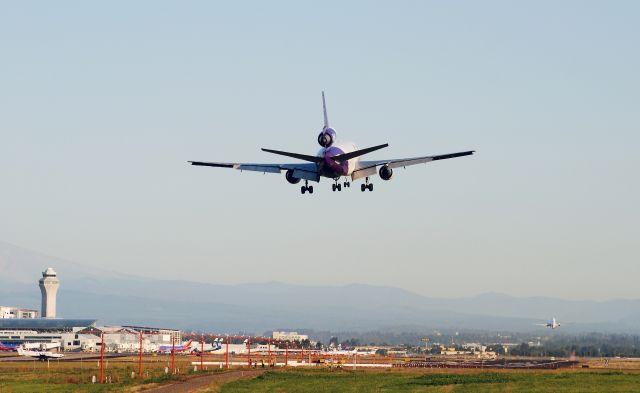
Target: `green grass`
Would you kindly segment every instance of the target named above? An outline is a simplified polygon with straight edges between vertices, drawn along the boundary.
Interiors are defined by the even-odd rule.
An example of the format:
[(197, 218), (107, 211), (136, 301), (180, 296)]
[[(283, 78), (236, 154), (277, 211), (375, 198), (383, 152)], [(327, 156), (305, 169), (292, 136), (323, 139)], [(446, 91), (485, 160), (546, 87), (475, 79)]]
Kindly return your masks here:
[(270, 392), (404, 392), (450, 392), (463, 393), (506, 392), (529, 393), (562, 393), (566, 392), (595, 393), (605, 392), (618, 393), (622, 392), (635, 393), (640, 392), (640, 374), (617, 372), (612, 373), (567, 371), (539, 372), (528, 371), (516, 372), (493, 372), (457, 371), (437, 373), (413, 371), (409, 372), (399, 371), (380, 372), (309, 370), (271, 371), (253, 380), (238, 380), (221, 386), (221, 393)]

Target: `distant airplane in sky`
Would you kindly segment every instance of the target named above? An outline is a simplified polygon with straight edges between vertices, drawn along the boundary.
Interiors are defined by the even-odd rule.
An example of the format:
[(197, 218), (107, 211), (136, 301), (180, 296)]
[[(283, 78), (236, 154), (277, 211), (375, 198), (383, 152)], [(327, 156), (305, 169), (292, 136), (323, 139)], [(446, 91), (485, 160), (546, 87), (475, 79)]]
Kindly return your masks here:
[(55, 353), (50, 351), (36, 351), (23, 349), (23, 348), (18, 346), (17, 351), (20, 356), (32, 357), (44, 361), (44, 360), (61, 358), (65, 355), (59, 353)]
[(539, 323), (535, 325), (539, 326), (548, 327), (552, 329), (555, 329), (561, 326), (561, 324), (557, 322), (555, 316), (550, 322), (544, 323)]
[(387, 143), (359, 150), (353, 143), (342, 142), (338, 144), (336, 131), (329, 126), (324, 91), (322, 94), (324, 121), (324, 126), (317, 140), (322, 148), (315, 156), (262, 148), (263, 151), (305, 161), (308, 163), (278, 164), (237, 163), (189, 161), (192, 165), (217, 167), (268, 173), (281, 173), (284, 169), (286, 181), (294, 185), (304, 179), (305, 185), (301, 187), (301, 193), (313, 193), (313, 186), (308, 185), (309, 181), (319, 182), (321, 177), (326, 177), (334, 180), (332, 191), (341, 191), (342, 187), (350, 187), (350, 182), (347, 177), (342, 185), (339, 178), (350, 176), (353, 181), (364, 177), (365, 181), (361, 186), (362, 193), (366, 190), (373, 191), (373, 184), (369, 181), (369, 177), (379, 174), (383, 180), (391, 180), (394, 168), (403, 167), (440, 160), (472, 155), (475, 151), (466, 151), (446, 154), (408, 158), (366, 161), (360, 160), (361, 156), (386, 147)]

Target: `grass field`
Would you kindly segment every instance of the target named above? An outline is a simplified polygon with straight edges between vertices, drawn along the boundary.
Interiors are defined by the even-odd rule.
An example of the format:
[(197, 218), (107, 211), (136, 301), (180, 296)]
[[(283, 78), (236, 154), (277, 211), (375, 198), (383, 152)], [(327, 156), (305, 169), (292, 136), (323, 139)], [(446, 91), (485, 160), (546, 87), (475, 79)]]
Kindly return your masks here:
[[(160, 357), (146, 362), (142, 380), (137, 376), (138, 366), (135, 358), (123, 358), (111, 360), (105, 366), (105, 378), (110, 378), (111, 384), (92, 384), (92, 376), (99, 377), (99, 363), (95, 360), (79, 362), (57, 361), (44, 362), (36, 361), (8, 362), (0, 362), (0, 393), (45, 392), (73, 392), (134, 391), (139, 390), (141, 386), (152, 386), (174, 379), (181, 379), (193, 374), (193, 370), (189, 363), (190, 359), (180, 358), (177, 364), (181, 371), (181, 375), (174, 376), (165, 374), (164, 369), (169, 363), (169, 357)], [(133, 378), (131, 372), (136, 372)]]
[[(280, 369), (268, 372), (254, 380), (240, 380), (220, 385), (212, 385), (204, 391), (228, 393), (251, 392), (458, 392), (547, 392), (551, 393), (578, 392), (640, 392), (640, 372), (638, 362), (617, 364), (621, 370), (592, 369), (600, 362), (593, 362), (590, 369), (568, 369), (552, 371), (489, 371), (453, 369), (407, 369), (355, 371), (332, 369)], [(99, 376), (98, 362), (94, 360), (63, 362), (51, 361), (50, 363), (33, 361), (21, 362), (0, 362), (0, 393), (45, 392), (138, 392), (174, 379), (183, 379), (192, 375), (202, 375), (201, 371), (194, 373), (190, 357), (180, 357), (176, 362), (182, 374), (177, 376), (165, 375), (164, 368), (169, 364), (170, 358), (160, 356), (145, 360), (145, 372), (141, 380), (136, 374), (133, 379), (130, 374), (138, 370), (135, 357), (110, 360), (105, 370), (105, 376), (111, 377), (111, 383), (103, 385), (91, 383), (92, 376)], [(216, 368), (204, 373), (218, 373), (222, 371)]]
[(220, 393), (277, 392), (380, 392), (509, 392), (540, 392), (553, 393), (576, 392), (635, 393), (640, 392), (640, 374), (626, 372), (534, 371), (482, 372), (448, 370), (447, 372), (407, 371), (389, 371), (385, 372), (293, 370), (270, 372), (256, 379), (237, 381), (226, 384), (219, 389)]

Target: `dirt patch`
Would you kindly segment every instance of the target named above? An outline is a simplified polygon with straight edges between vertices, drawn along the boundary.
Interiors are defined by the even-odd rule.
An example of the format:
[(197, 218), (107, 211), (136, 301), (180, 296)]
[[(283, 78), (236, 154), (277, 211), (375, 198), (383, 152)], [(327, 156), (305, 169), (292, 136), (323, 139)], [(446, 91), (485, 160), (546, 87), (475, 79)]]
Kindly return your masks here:
[(254, 378), (264, 373), (266, 370), (244, 370), (240, 371), (233, 371), (191, 378), (181, 382), (177, 382), (146, 390), (143, 392), (162, 393), (171, 393), (194, 392), (208, 387), (212, 384), (223, 384), (235, 380), (245, 378)]

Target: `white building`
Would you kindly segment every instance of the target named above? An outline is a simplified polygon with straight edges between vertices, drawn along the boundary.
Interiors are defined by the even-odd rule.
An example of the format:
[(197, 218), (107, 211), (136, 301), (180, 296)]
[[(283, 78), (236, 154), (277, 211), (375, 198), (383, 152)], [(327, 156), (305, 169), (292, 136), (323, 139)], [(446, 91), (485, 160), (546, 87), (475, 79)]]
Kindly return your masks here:
[(20, 308), (16, 307), (8, 306), (0, 306), (0, 318), (4, 319), (7, 318), (38, 318), (38, 310)]
[(300, 341), (307, 340), (309, 339), (308, 335), (300, 334), (297, 332), (273, 331), (273, 338), (274, 340), (285, 341)]

